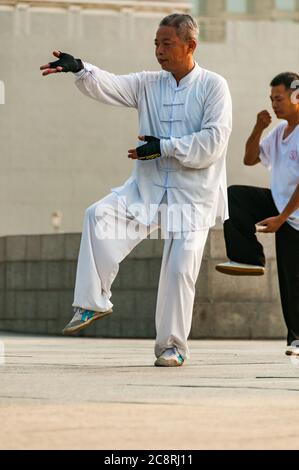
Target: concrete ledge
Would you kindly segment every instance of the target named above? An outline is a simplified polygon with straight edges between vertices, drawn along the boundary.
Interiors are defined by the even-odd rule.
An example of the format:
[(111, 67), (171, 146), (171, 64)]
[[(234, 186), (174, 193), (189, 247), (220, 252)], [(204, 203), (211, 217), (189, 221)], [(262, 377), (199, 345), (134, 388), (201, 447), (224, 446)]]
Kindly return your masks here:
[[(72, 300), (81, 234), (58, 234), (56, 235), (12, 236), (0, 238), (0, 329), (15, 332), (58, 335), (72, 314)], [(237, 278), (221, 275), (215, 271), (216, 264), (225, 260), (225, 249), (222, 230), (213, 229), (210, 233), (206, 247), (200, 275), (197, 283), (193, 324), (191, 334), (192, 338), (284, 338), (285, 328), (282, 316), (279, 294), (275, 256), (274, 236), (259, 236), (265, 248), (268, 262), (266, 275), (262, 278)], [(82, 336), (138, 338), (154, 338), (155, 334), (154, 318), (163, 244), (163, 240), (151, 239), (143, 242), (121, 263), (119, 273), (112, 288), (114, 309), (113, 315), (83, 331)]]
[(174, 5), (175, 4), (177, 12), (178, 11), (189, 13), (191, 9), (191, 3), (177, 0), (165, 0), (161, 1), (153, 0), (22, 0), (22, 3), (18, 0), (0, 0), (0, 6), (7, 6), (14, 7), (20, 10), (26, 10), (29, 8), (60, 8), (67, 9), (73, 12), (77, 12), (81, 10), (93, 10), (132, 11), (148, 11), (152, 13), (154, 11), (160, 11), (172, 13)]

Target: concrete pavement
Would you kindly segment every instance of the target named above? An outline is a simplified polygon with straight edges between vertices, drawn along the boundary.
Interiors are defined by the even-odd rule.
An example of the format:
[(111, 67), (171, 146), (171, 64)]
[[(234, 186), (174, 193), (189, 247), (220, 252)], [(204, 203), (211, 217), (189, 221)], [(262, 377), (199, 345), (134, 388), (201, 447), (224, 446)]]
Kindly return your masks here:
[(298, 409), (299, 389), (299, 364), (293, 363), (284, 354), (285, 346), (283, 341), (190, 341), (192, 358), (184, 367), (177, 369), (153, 368), (153, 340), (130, 340), (25, 336), (0, 333), (0, 339), (5, 345), (5, 364), (0, 365), (0, 449), (122, 449), (126, 450), (149, 449), (299, 449)]

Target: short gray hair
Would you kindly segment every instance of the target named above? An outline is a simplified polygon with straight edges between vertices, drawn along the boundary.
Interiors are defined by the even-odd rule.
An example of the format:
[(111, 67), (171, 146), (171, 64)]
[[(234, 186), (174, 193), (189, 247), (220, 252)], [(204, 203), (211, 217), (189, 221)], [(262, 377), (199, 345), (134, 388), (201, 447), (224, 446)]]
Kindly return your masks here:
[(191, 16), (187, 14), (179, 14), (175, 13), (170, 15), (166, 17), (160, 22), (159, 27), (164, 26), (170, 26), (175, 28), (178, 36), (182, 40), (186, 42), (191, 39), (198, 41), (199, 31), (199, 27), (197, 21)]

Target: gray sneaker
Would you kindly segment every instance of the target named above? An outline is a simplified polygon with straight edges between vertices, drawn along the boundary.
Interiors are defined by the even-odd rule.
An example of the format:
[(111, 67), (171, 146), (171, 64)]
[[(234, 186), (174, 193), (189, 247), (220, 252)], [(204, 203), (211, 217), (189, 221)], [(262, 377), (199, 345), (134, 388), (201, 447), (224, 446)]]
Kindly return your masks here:
[(184, 359), (178, 351), (176, 347), (172, 347), (174, 348), (169, 348), (164, 351), (161, 356), (159, 356), (155, 362), (155, 366), (160, 367), (179, 367), (183, 365), (184, 361)]
[(97, 312), (91, 311), (77, 307), (74, 307), (74, 315), (72, 319), (65, 327), (62, 331), (63, 335), (71, 335), (76, 333), (85, 328), (95, 321), (103, 318), (108, 315), (112, 313), (112, 309), (108, 311), (104, 312)]
[(216, 270), (221, 273), (229, 275), (238, 276), (261, 276), (265, 274), (265, 269), (263, 266), (246, 264), (234, 262), (233, 261), (229, 261), (225, 263), (221, 263), (216, 266)]

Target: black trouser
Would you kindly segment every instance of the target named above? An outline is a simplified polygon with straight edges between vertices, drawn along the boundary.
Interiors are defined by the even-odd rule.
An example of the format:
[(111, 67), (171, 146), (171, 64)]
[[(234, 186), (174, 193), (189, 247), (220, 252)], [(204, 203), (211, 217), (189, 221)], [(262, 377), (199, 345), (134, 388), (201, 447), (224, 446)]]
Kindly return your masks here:
[[(266, 264), (263, 246), (257, 241), (255, 224), (265, 219), (279, 214), (269, 189), (246, 186), (231, 186), (228, 191), (230, 219), (224, 223), (224, 232), (228, 259), (232, 261), (263, 266)], [(280, 293), (283, 312), (288, 331), (287, 341), (289, 346), (294, 340), (299, 340), (299, 232), (285, 222), (276, 234), (276, 251)]]

